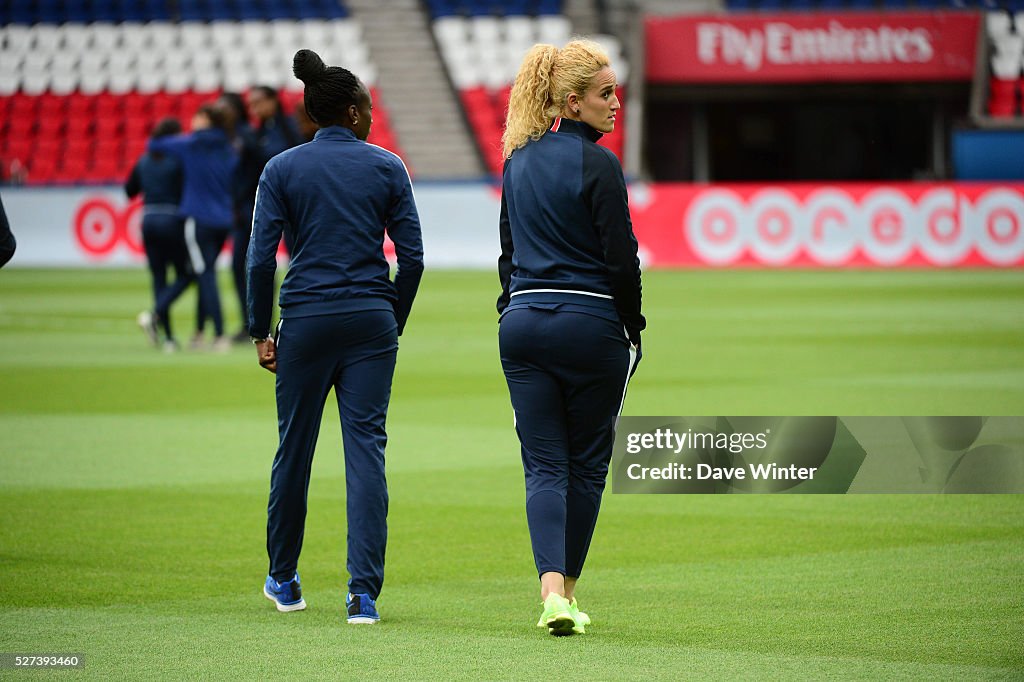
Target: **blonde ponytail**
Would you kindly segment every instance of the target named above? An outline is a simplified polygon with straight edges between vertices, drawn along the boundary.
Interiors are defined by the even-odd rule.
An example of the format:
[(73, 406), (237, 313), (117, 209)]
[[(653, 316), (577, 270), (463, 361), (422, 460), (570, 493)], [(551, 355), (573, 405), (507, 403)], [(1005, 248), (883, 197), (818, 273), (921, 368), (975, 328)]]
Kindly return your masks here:
[(514, 150), (524, 145), (528, 139), (538, 139), (548, 127), (548, 118), (547, 111), (552, 107), (551, 90), (551, 77), (552, 67), (559, 51), (555, 46), (547, 44), (536, 44), (528, 51), (521, 65), (511, 90), (505, 128), (502, 138), (503, 154), (505, 158), (509, 158)]
[(511, 90), (505, 128), (502, 138), (503, 154), (506, 159), (531, 139), (537, 140), (547, 131), (553, 119), (561, 114), (569, 93), (574, 92), (582, 98), (596, 74), (603, 68), (610, 65), (610, 60), (602, 47), (594, 41), (577, 38), (560, 50), (551, 44), (535, 44), (525, 56)]

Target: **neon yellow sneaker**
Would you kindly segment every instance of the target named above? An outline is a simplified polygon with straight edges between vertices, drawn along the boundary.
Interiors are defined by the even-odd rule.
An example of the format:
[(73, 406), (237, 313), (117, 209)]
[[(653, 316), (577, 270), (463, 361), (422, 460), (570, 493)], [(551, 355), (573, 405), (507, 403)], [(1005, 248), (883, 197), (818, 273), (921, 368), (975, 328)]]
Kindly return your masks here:
[(579, 610), (576, 599), (574, 597), (569, 606), (569, 612), (572, 617), (574, 622), (573, 631), (577, 634), (585, 634), (585, 626), (590, 624), (591, 620), (588, 614)]
[(552, 592), (548, 595), (543, 604), (544, 610), (536, 627), (547, 627), (550, 635), (561, 636), (574, 634), (575, 621), (569, 610), (569, 602), (562, 596)]

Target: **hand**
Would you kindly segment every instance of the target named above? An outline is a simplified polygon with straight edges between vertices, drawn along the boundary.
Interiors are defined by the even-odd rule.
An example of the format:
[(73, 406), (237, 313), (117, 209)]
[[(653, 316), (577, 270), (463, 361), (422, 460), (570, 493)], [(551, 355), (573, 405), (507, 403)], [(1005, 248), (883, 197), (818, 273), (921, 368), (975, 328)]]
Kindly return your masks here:
[(277, 358), (276, 345), (273, 338), (267, 338), (266, 340), (255, 343), (259, 365), (272, 373), (276, 374), (276, 368)]

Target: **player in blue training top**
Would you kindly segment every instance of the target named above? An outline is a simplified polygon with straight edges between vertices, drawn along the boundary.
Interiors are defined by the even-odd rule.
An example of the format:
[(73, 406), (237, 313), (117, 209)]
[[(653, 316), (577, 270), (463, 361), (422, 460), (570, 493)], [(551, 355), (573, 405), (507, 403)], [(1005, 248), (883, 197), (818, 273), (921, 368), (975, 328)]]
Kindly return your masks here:
[[(249, 328), (261, 365), (275, 373), (280, 444), (272, 467), (267, 540), (270, 568), (263, 592), (282, 612), (305, 608), (297, 568), (302, 543), (310, 469), (326, 397), (333, 387), (339, 404), (346, 468), (349, 592), (346, 602), (349, 623), (376, 623), (380, 618), (375, 604), (383, 584), (388, 502), (384, 465), (385, 426), (399, 337), (406, 324), (423, 270), (421, 231), (409, 175), (399, 156), (365, 142), (371, 127), (372, 105), (368, 88), (344, 67), (326, 67), (317, 54), (302, 49), (294, 57), (294, 74), (305, 83), (304, 98), (309, 115), (322, 127), (311, 141), (271, 158), (259, 181), (247, 264)], [(295, 248), (280, 294), (281, 319), (275, 339), (270, 336), (277, 248), (283, 233), (289, 233)], [(393, 282), (383, 251), (385, 231), (395, 244), (399, 268)]]
[(626, 385), (640, 357), (640, 334), (647, 324), (641, 313), (641, 283), (637, 242), (632, 232), (623, 173), (615, 155), (595, 142), (613, 129), (619, 104), (615, 93), (616, 77), (605, 51), (595, 42), (576, 39), (560, 50), (550, 45), (536, 45), (526, 54), (512, 89), (503, 143), (505, 159), (500, 220), (501, 254), (498, 265), (502, 291), (498, 301), (500, 355), (514, 411), (525, 475), (527, 518), (544, 607), (538, 626), (557, 636), (583, 632), (590, 619), (578, 609), (574, 595), (593, 534), (612, 450), (615, 422), (624, 401)]
[(184, 182), (179, 210), (181, 215), (193, 223), (191, 231), (186, 223), (186, 239), (194, 238), (193, 246), (199, 253), (193, 255), (194, 267), (198, 271), (199, 294), (196, 334), (192, 343), (193, 348), (201, 348), (205, 320), (212, 319), (216, 336), (211, 347), (222, 352), (230, 349), (230, 341), (224, 334), (224, 325), (216, 274), (216, 262), (230, 233), (233, 217), (233, 182), (239, 157), (228, 136), (229, 111), (224, 103), (212, 102), (200, 106), (193, 118), (191, 133), (150, 139), (147, 147), (149, 151), (172, 155), (181, 161), (184, 171)]

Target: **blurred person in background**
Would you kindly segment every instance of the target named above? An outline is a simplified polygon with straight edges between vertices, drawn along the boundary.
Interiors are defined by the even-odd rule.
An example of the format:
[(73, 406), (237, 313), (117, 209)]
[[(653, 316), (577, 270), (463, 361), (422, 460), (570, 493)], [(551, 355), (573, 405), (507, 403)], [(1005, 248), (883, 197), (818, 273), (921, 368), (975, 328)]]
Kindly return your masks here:
[(231, 92), (224, 92), (219, 99), (232, 111), (234, 121), (232, 143), (239, 156), (239, 162), (235, 173), (233, 194), (234, 208), (234, 219), (231, 233), (232, 251), (232, 268), (235, 290), (238, 298), (242, 328), (231, 338), (234, 343), (247, 342), (249, 337), (245, 327), (247, 315), (246, 272), (246, 258), (252, 225), (253, 206), (259, 178), (266, 161), (255, 131), (250, 124), (248, 111), (241, 95)]
[(0, 201), (0, 268), (10, 261), (14, 254), (16, 249), (16, 240), (10, 228), (9, 222), (1, 200)]
[(605, 51), (595, 42), (575, 39), (560, 50), (552, 45), (535, 45), (525, 57), (512, 88), (503, 141), (504, 164), (499, 226), (501, 249), (498, 267), (502, 292), (498, 300), (500, 356), (510, 395), (525, 475), (527, 518), (544, 611), (537, 625), (554, 635), (582, 634), (591, 619), (577, 607), (575, 592), (595, 528), (613, 446), (615, 422), (623, 404), (626, 386), (640, 356), (640, 334), (647, 324), (641, 312), (641, 279), (637, 243), (631, 226), (626, 187), (619, 162), (612, 152), (596, 144), (602, 134), (613, 132), (619, 103), (615, 93), (616, 77)]
[(263, 155), (264, 164), (272, 157), (303, 142), (295, 121), (284, 112), (276, 90), (268, 86), (255, 86), (247, 92), (247, 104), (250, 113), (257, 123), (254, 132)]
[[(297, 567), (302, 545), (311, 467), (326, 398), (333, 387), (341, 417), (346, 474), (348, 595), (346, 601), (348, 624), (373, 624), (380, 618), (376, 605), (383, 583), (389, 497), (385, 477), (386, 420), (400, 336), (409, 316), (423, 270), (421, 230), (409, 175), (399, 156), (365, 142), (372, 123), (372, 104), (368, 88), (346, 68), (326, 66), (316, 53), (301, 49), (294, 57), (294, 74), (305, 83), (304, 98), (309, 115), (322, 126), (312, 141), (272, 158), (259, 183), (247, 269), (249, 278), (249, 327), (261, 366), (276, 374), (279, 444), (272, 468), (267, 530), (269, 572), (262, 590), (280, 612), (305, 609)], [(276, 338), (270, 337), (277, 249), (283, 232), (294, 237), (293, 257), (280, 291), (281, 316)], [(399, 266), (393, 282), (383, 248), (386, 233), (394, 242)]]
[(180, 160), (185, 171), (180, 214), (187, 219), (186, 234), (199, 282), (199, 310), (196, 333), (191, 344), (194, 349), (202, 349), (205, 323), (208, 318), (213, 322), (215, 335), (212, 344), (213, 350), (224, 351), (230, 349), (230, 341), (224, 334), (224, 324), (217, 282), (216, 261), (231, 231), (234, 220), (234, 182), (239, 157), (228, 136), (229, 113), (223, 103), (208, 103), (201, 106), (192, 118), (192, 133), (151, 139), (148, 145), (148, 151), (165, 153)]
[(306, 143), (312, 140), (319, 127), (309, 116), (306, 110), (304, 103), (300, 101), (295, 106), (293, 112), (293, 117), (300, 135)]
[[(125, 185), (125, 192), (130, 199), (142, 195), (143, 201), (142, 237), (153, 286), (154, 308), (138, 314), (138, 323), (154, 345), (159, 345), (162, 330), (164, 351), (173, 352), (179, 349), (171, 328), (170, 308), (194, 279), (184, 233), (184, 222), (179, 213), (183, 182), (183, 168), (179, 159), (158, 151), (148, 151), (142, 155), (133, 168)], [(166, 118), (157, 123), (152, 132), (152, 138), (157, 139), (180, 134), (182, 129), (178, 119)], [(167, 267), (174, 267), (175, 281), (172, 285), (167, 284)]]

